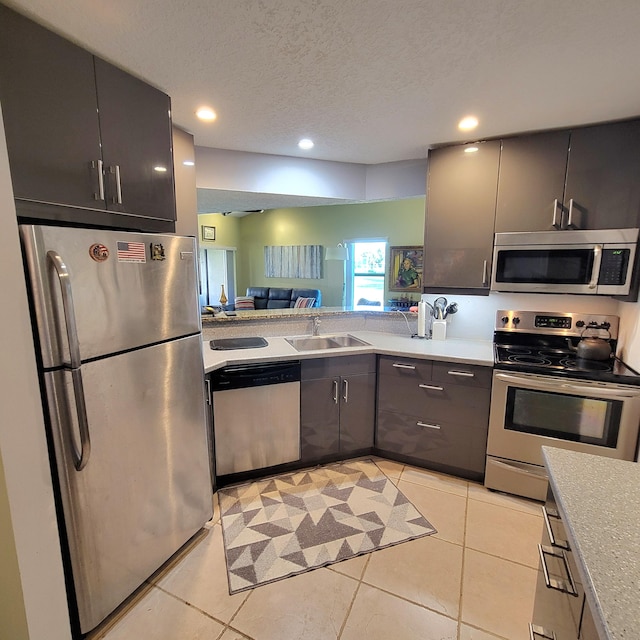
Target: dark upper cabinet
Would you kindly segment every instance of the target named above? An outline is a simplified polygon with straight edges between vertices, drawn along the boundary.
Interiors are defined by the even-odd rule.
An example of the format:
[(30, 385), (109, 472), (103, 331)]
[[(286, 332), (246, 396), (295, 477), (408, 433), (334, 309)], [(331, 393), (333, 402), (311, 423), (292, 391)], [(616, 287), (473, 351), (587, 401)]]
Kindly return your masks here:
[[(135, 228), (153, 231), (173, 231), (175, 218), (170, 107), (168, 96), (0, 4), (0, 95), (14, 192), (20, 216), (58, 220), (72, 223)], [(48, 208), (39, 203), (62, 205)]]
[[(500, 141), (491, 141), (470, 145), (458, 145), (429, 151), (424, 249), (424, 291), (435, 291), (456, 289), (484, 293), (489, 291), (500, 150)], [(474, 147), (478, 151), (467, 151)]]
[(64, 203), (81, 207), (104, 208), (104, 202), (95, 199), (98, 195), (97, 163), (91, 170), (91, 162), (100, 160), (100, 144), (93, 56), (89, 53), (5, 7), (0, 4), (0, 99), (5, 127), (14, 194), (16, 198), (47, 202)]
[(572, 227), (585, 229), (634, 228), (638, 226), (640, 218), (640, 120), (628, 121), (576, 129), (571, 132), (570, 148), (564, 202), (567, 223)]
[(170, 100), (167, 95), (99, 58), (95, 58), (95, 68), (102, 152), (104, 166), (107, 206), (110, 210), (166, 219), (175, 221), (175, 206), (171, 136)]
[(623, 228), (638, 226), (640, 209), (640, 121), (636, 120), (503, 139), (502, 144), (495, 228), (496, 232), (544, 231), (549, 230)]
[(563, 214), (562, 208), (569, 143), (569, 131), (558, 131), (504, 139), (502, 143), (495, 222), (495, 232), (519, 232), (561, 229)]

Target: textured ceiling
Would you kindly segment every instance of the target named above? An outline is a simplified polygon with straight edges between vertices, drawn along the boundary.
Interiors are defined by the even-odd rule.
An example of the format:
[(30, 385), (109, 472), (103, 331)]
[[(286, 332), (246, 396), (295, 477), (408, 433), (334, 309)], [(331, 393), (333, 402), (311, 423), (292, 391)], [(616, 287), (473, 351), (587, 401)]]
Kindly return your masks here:
[[(425, 157), (429, 145), (464, 139), (455, 127), (459, 117), (471, 112), (481, 121), (476, 138), (640, 115), (640, 2), (636, 0), (187, 0), (4, 0), (6, 3), (167, 92), (172, 98), (174, 122), (194, 135), (198, 146), (369, 164)], [(203, 102), (212, 106), (220, 115), (214, 124), (198, 124), (193, 111)], [(310, 152), (300, 152), (295, 143), (303, 136), (314, 138), (317, 146)]]

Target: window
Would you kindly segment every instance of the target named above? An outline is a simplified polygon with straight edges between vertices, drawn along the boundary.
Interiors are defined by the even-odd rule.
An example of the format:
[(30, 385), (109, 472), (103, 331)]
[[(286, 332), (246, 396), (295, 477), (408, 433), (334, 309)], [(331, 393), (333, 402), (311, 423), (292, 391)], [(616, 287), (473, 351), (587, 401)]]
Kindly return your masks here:
[(356, 309), (383, 310), (385, 305), (384, 295), (385, 291), (385, 272), (386, 241), (374, 240), (362, 240), (349, 242), (349, 258), (346, 265), (347, 273), (347, 306)]

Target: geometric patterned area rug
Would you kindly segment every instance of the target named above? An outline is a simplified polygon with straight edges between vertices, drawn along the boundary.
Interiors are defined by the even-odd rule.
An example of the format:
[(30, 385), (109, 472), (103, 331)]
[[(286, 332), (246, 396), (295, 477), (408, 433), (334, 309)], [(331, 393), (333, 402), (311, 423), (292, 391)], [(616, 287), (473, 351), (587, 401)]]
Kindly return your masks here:
[(372, 461), (360, 459), (307, 469), (218, 490), (230, 594), (252, 588), (406, 541), (437, 533), (434, 528)]

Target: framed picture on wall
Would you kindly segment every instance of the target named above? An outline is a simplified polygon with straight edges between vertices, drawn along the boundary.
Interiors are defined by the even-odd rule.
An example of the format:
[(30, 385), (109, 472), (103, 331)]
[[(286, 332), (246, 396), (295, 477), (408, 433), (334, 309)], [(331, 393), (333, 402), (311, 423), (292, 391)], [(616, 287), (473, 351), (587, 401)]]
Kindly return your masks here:
[(202, 226), (201, 228), (202, 240), (207, 240), (214, 241), (216, 238), (216, 228), (211, 226)]
[(423, 257), (423, 247), (419, 246), (402, 246), (400, 247), (390, 247), (389, 274), (389, 291), (422, 291)]

